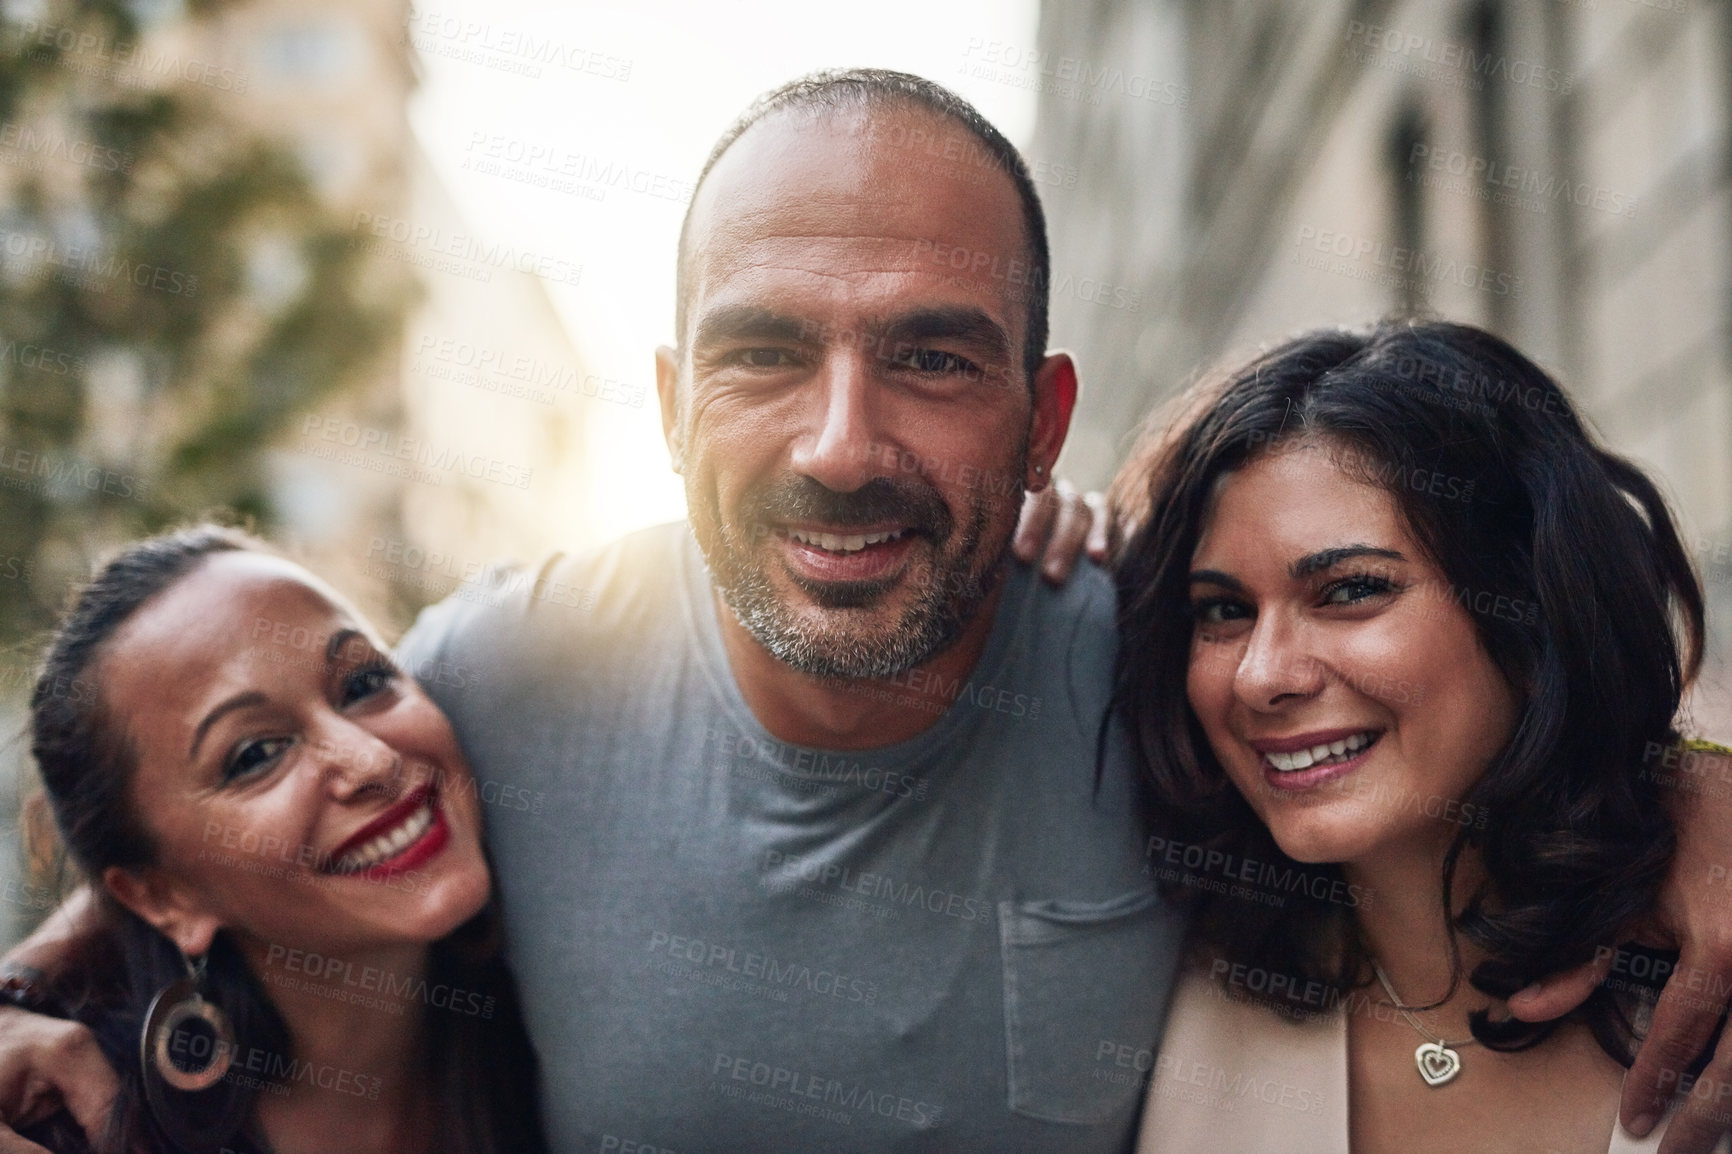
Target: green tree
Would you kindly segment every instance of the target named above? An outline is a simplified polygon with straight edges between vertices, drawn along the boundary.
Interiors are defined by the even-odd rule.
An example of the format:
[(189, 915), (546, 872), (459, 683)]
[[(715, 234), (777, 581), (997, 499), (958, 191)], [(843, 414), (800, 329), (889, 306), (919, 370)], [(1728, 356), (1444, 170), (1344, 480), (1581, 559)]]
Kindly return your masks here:
[[(15, 642), (51, 621), (66, 586), (101, 548), (212, 508), (231, 508), (269, 529), (274, 517), (260, 456), (295, 413), (378, 372), (398, 353), (402, 321), (418, 290), (409, 274), (362, 252), (337, 209), (320, 198), (287, 141), (245, 127), (236, 110), (247, 99), (244, 76), (184, 68), (185, 60), (154, 52), (132, 6), (100, 0), (48, 0), (28, 16), (0, 16), (0, 644)], [(191, 2), (184, 19), (208, 20), (227, 4)]]

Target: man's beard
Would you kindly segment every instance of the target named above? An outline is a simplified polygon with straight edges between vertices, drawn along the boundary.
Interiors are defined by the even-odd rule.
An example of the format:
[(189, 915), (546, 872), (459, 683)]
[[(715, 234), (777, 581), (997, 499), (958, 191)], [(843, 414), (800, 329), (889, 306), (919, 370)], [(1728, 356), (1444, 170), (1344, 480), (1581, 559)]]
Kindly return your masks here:
[[(996, 585), (1010, 543), (1008, 529), (988, 543), (991, 502), (1016, 496), (975, 491), (961, 526), (936, 489), (922, 478), (876, 477), (851, 493), (831, 490), (807, 476), (789, 476), (745, 493), (737, 526), (725, 523), (713, 484), (690, 494), (691, 524), (718, 591), (741, 624), (773, 656), (802, 673), (837, 679), (883, 678), (929, 661), (958, 639)], [(776, 524), (821, 524), (833, 532), (898, 523), (923, 539), (930, 552), (928, 570), (899, 619), (887, 625), (853, 625), (850, 611), (869, 611), (912, 575), (907, 568), (889, 579), (814, 583), (789, 572), (790, 579), (824, 612), (802, 614), (779, 594), (766, 571), (766, 558), (753, 553), (767, 548)]]

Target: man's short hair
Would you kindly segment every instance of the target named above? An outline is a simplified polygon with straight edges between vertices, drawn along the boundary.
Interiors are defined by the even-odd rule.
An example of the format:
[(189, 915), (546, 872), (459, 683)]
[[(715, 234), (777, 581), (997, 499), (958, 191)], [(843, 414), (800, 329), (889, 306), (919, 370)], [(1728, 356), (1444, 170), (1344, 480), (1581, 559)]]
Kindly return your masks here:
[(689, 285), (687, 266), (688, 234), (698, 190), (727, 149), (755, 123), (780, 111), (828, 111), (885, 107), (899, 104), (927, 110), (960, 126), (984, 148), (986, 156), (973, 159), (985, 170), (1003, 171), (1014, 183), (1023, 211), (1028, 276), (1024, 284), (1027, 308), (1023, 366), (1030, 383), (1045, 355), (1048, 327), (1049, 252), (1043, 211), (1026, 164), (1016, 148), (971, 104), (947, 88), (913, 74), (881, 69), (821, 70), (796, 79), (758, 97), (716, 143), (702, 169), (682, 223), (677, 260), (676, 340), (684, 347)]

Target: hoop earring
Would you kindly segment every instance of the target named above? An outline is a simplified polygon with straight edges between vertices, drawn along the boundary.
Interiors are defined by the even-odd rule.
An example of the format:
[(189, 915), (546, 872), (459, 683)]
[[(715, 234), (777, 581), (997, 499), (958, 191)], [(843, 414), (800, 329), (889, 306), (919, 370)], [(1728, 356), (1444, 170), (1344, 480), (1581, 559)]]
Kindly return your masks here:
[(195, 962), (181, 955), (189, 975), (166, 986), (155, 995), (147, 1012), (141, 1039), (141, 1056), (148, 1084), (152, 1072), (171, 1088), (187, 1093), (207, 1090), (224, 1078), (232, 1063), (236, 1046), (234, 1031), (225, 1012), (203, 997), (206, 956), (201, 954)]
[(236, 1036), (228, 1015), (205, 997), (206, 955), (192, 961), (179, 954), (188, 974), (164, 987), (151, 1000), (141, 1033), (139, 1053), (146, 1101), (157, 1126), (176, 1147), (192, 1154), (217, 1154), (232, 1145), (249, 1112), (254, 1093), (248, 1079), (234, 1080), (226, 1077), (237, 1056)]

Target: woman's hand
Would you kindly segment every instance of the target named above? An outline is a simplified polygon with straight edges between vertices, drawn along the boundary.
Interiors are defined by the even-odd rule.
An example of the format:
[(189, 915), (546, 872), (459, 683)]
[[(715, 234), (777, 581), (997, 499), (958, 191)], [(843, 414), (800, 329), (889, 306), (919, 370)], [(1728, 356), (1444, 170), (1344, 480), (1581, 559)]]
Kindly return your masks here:
[(1012, 546), (1014, 555), (1022, 562), (1033, 565), (1039, 559), (1043, 576), (1052, 584), (1064, 584), (1083, 551), (1098, 565), (1105, 562), (1108, 545), (1108, 530), (1111, 522), (1104, 495), (1098, 492), (1079, 494), (1069, 482), (1061, 479), (1039, 492), (1026, 494)]

